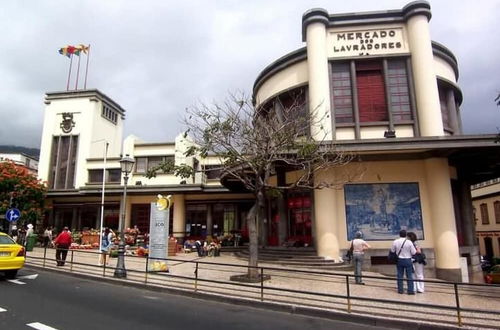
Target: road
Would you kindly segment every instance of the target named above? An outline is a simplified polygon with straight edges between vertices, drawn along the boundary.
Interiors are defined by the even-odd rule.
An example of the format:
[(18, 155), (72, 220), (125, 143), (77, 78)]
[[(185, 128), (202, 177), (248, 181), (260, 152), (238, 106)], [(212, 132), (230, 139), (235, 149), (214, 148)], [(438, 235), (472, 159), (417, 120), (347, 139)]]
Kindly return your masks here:
[(20, 329), (69, 330), (90, 329), (94, 330), (169, 329), (196, 330), (219, 329), (243, 329), (247, 330), (258, 329), (288, 329), (313, 330), (330, 329), (383, 329), (338, 321), (316, 318), (223, 303), (157, 292), (94, 280), (88, 280), (59, 273), (23, 269), (19, 273), (16, 281), (8, 281), (0, 274), (0, 329), (16, 330)]

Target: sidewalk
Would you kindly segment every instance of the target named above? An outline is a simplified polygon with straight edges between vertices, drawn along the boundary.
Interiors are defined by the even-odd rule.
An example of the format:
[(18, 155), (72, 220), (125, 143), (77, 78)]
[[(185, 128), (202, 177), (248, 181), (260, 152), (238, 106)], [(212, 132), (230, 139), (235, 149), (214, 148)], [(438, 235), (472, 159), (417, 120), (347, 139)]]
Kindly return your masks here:
[[(395, 281), (375, 273), (363, 272), (365, 286), (353, 284), (354, 278), (349, 278), (349, 285), (346, 284), (346, 275), (352, 275), (352, 272), (332, 271), (319, 271), (324, 274), (311, 274), (315, 269), (296, 269), (261, 263), (258, 267), (270, 267), (263, 269), (265, 275), (270, 275), (271, 279), (261, 284), (233, 282), (229, 280), (230, 276), (246, 273), (247, 262), (234, 257), (231, 253), (222, 253), (220, 257), (198, 257), (196, 253), (181, 253), (168, 259), (169, 273), (146, 273), (146, 258), (130, 256), (126, 256), (127, 279), (122, 280), (112, 277), (117, 258), (111, 258), (110, 265), (105, 268), (97, 266), (98, 254), (95, 250), (81, 250), (69, 251), (66, 266), (56, 267), (54, 249), (47, 249), (45, 263), (43, 259), (45, 252), (43, 248), (35, 248), (33, 252), (28, 252), (26, 265), (93, 277), (104, 277), (108, 280), (131, 284), (137, 284), (189, 293), (209, 295), (214, 298), (235, 299), (255, 305), (263, 301), (274, 306), (287, 306), (288, 310), (296, 312), (299, 308), (316, 311), (318, 315), (334, 314), (338, 316), (364, 318), (369, 317), (378, 322), (389, 319), (414, 321), (417, 328), (426, 325), (457, 326), (457, 311), (424, 306), (424, 304), (456, 307), (454, 287), (443, 283), (425, 283), (426, 292), (412, 296), (397, 294)], [(500, 287), (458, 286), (460, 308), (489, 310), (495, 313), (460, 312), (461, 321), (466, 328), (500, 328)], [(418, 305), (401, 305), (400, 302), (414, 303)], [(346, 300), (347, 294), (352, 298)], [(195, 272), (198, 266), (197, 279)], [(284, 289), (288, 291), (280, 291), (276, 289)]]

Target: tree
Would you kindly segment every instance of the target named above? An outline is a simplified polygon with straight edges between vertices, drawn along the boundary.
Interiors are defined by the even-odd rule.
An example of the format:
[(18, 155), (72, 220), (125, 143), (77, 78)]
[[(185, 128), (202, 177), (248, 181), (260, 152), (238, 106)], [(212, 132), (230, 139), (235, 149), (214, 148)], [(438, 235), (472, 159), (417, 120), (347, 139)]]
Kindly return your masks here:
[[(258, 265), (258, 227), (265, 217), (266, 196), (279, 194), (286, 190), (293, 189), (298, 187), (314, 189), (333, 188), (341, 182), (329, 182), (315, 178), (315, 174), (332, 167), (345, 165), (353, 159), (353, 155), (342, 152), (330, 143), (325, 143), (327, 133), (321, 125), (321, 117), (314, 112), (307, 111), (304, 93), (291, 92), (285, 97), (279, 98), (257, 109), (246, 95), (231, 95), (225, 103), (201, 104), (187, 109), (187, 117), (184, 121), (188, 129), (185, 135), (193, 139), (193, 144), (184, 155), (205, 157), (210, 154), (219, 158), (223, 177), (235, 180), (255, 196), (255, 203), (250, 210), (246, 219), (249, 232), (249, 265), (248, 276), (253, 279), (259, 278), (256, 266)], [(147, 174), (151, 177), (159, 170), (173, 172), (186, 178), (194, 174), (194, 169), (182, 165), (177, 167), (172, 163), (164, 163)], [(278, 185), (270, 179), (282, 168), (298, 173), (293, 181)], [(323, 137), (315, 140), (309, 134), (311, 127), (316, 127)]]
[(35, 223), (42, 217), (44, 210), (44, 205), (45, 195), (47, 190), (46, 186), (25, 168), (17, 165), (13, 161), (0, 162), (0, 214), (5, 214), (10, 207), (17, 207), (21, 212), (21, 218), (20, 220), (22, 224), (31, 223)]

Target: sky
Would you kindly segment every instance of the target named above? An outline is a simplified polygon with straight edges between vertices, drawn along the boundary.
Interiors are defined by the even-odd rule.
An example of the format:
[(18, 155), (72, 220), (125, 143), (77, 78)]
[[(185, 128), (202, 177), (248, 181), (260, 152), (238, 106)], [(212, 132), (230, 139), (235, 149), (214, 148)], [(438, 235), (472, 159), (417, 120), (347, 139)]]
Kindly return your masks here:
[[(4, 0), (0, 15), (0, 144), (40, 148), (42, 130), (45, 92), (66, 90), (69, 65), (69, 59), (59, 54), (58, 49), (67, 45), (91, 44), (87, 88), (96, 88), (113, 99), (126, 110), (124, 137), (132, 133), (146, 142), (172, 141), (184, 129), (181, 124), (186, 108), (202, 102), (209, 103), (226, 99), (230, 93), (243, 92), (250, 95), (256, 77), (268, 65), (280, 57), (304, 46), (301, 35), (301, 14), (312, 8), (325, 8), (330, 14), (339, 13), (400, 9), (410, 2), (398, 0), (307, 1), (291, 0), (215, 1), (91, 0), (86, 1)], [(500, 0), (430, 0), (432, 16), (430, 23), (431, 38), (449, 48), (458, 59), (460, 76), (458, 82), (465, 98), (460, 110), (465, 134), (497, 133), (500, 126), (500, 109), (493, 101), (500, 91), (500, 60), (500, 41), (497, 16), (500, 11)], [(83, 88), (84, 62), (82, 58), (78, 88)], [(74, 62), (70, 89), (75, 89), (76, 66)]]

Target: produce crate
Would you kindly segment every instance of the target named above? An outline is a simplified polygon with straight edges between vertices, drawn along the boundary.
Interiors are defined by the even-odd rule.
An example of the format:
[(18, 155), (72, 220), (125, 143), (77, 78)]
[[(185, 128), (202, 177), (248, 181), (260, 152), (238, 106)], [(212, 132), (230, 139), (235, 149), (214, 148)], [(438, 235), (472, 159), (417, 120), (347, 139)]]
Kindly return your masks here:
[(82, 244), (90, 244), (99, 243), (99, 235), (91, 234), (82, 234), (81, 241)]

